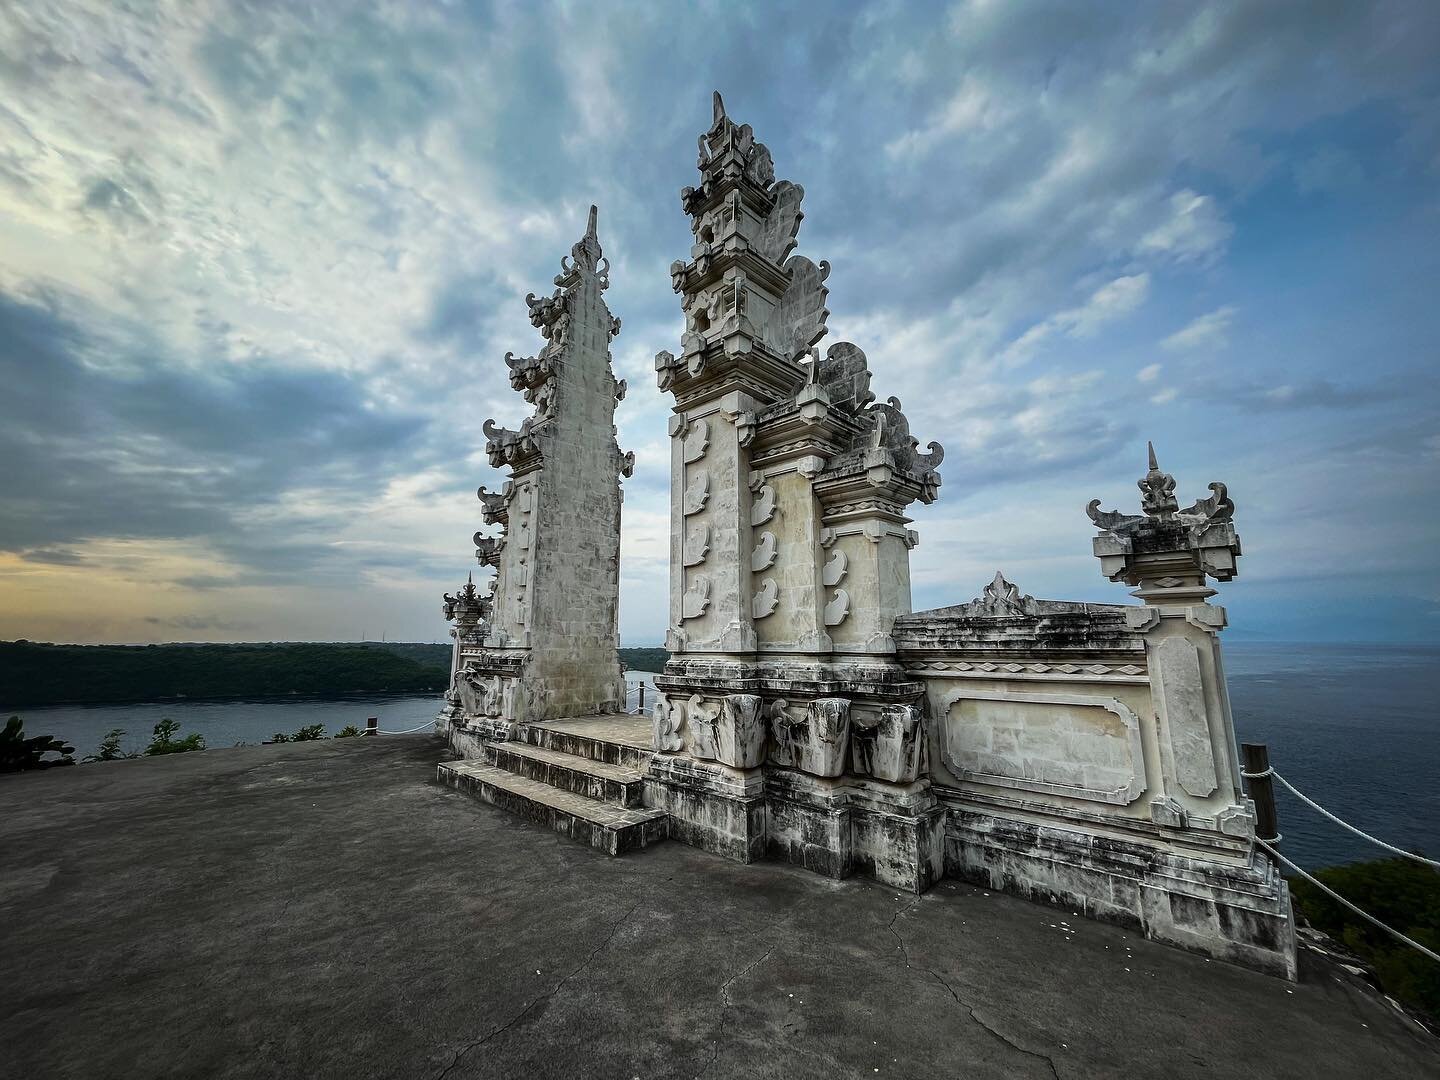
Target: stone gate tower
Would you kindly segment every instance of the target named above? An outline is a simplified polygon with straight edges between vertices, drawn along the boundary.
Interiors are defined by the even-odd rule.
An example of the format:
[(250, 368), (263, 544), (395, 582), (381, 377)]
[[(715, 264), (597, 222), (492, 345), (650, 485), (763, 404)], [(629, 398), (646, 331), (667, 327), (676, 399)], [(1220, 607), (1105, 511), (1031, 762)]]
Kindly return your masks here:
[(802, 187), (775, 177), (771, 155), (748, 126), (734, 123), (716, 92), (712, 127), (699, 139), (701, 184), (681, 193), (696, 238), (689, 259), (670, 266), (687, 322), (678, 356), (663, 351), (655, 358), (659, 387), (673, 394), (669, 649), (673, 655), (657, 685), (663, 694), (655, 715), (655, 798), (670, 812), (672, 835), (747, 861), (769, 852), (835, 876), (865, 871), (902, 887), (923, 888), (940, 872), (939, 810), (924, 772), (923, 686), (896, 663), (891, 627), (911, 606), (908, 554), (917, 539), (904, 512), (910, 503), (937, 497), (941, 448), (919, 453), (897, 399), (875, 403), (865, 354), (848, 341), (831, 345), (822, 359), (815, 345), (826, 333), (827, 265), (792, 253), (801, 219)]
[(602, 298), (610, 270), (596, 235), (596, 208), (591, 206), (587, 231), (563, 261), (551, 297), (527, 296), (531, 320), (546, 342), (535, 357), (505, 356), (511, 384), (535, 410), (515, 431), (486, 420), (483, 427), (490, 464), (511, 474), (498, 494), (479, 488), (485, 524), (499, 526), (498, 536), (475, 533), (477, 561), (496, 570), (480, 623), (458, 628), (454, 677), (443, 718), (453, 750), (471, 757), (480, 739), (509, 738), (517, 723), (624, 710), (625, 686), (617, 654), (618, 577), (621, 495), (618, 476), (632, 474), (633, 455), (619, 452), (613, 413), (626, 388), (611, 371), (609, 342), (621, 329)]

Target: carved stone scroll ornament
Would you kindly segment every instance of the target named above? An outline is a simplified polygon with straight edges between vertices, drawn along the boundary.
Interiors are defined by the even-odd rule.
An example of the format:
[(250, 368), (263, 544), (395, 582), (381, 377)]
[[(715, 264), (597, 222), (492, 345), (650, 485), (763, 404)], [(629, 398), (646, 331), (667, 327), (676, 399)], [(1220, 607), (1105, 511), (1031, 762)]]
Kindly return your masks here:
[(701, 418), (691, 422), (683, 439), (682, 460), (687, 464), (700, 460), (704, 455), (709, 444), (709, 424), (707, 419)]
[(911, 433), (899, 399), (892, 396), (885, 403), (871, 405), (863, 414), (873, 422), (871, 450), (885, 453), (896, 469), (914, 478), (923, 488), (919, 499), (926, 504), (937, 499), (941, 481), (938, 470), (945, 457), (942, 445), (932, 440), (927, 445), (928, 454), (919, 453), (919, 442)]
[(828, 291), (824, 283), (830, 272), (829, 263), (822, 261), (818, 266), (807, 257), (795, 255), (786, 262), (785, 269), (790, 280), (768, 327), (767, 339), (777, 352), (789, 359), (803, 356), (826, 333), (829, 310), (825, 307)]
[(909, 705), (887, 705), (876, 714), (856, 714), (852, 716), (850, 737), (852, 769), (855, 773), (890, 782), (907, 783), (915, 781), (928, 767), (922, 709)]
[(483, 485), (478, 488), (477, 495), (482, 504), (482, 517), (486, 524), (494, 524), (507, 509), (514, 484), (508, 481), (500, 493), (490, 493)]
[(685, 708), (685, 717), (691, 732), (691, 754), (698, 759), (707, 760), (716, 760), (718, 756), (717, 724), (721, 709), (719, 703), (707, 702), (699, 693), (691, 696)]
[(693, 473), (691, 480), (684, 490), (682, 498), (682, 515), (688, 516), (701, 512), (705, 507), (709, 497), (709, 474), (707, 470), (698, 467)]
[(664, 694), (659, 694), (656, 699), (652, 712), (652, 742), (654, 750), (664, 753), (674, 753), (683, 749), (683, 737), (681, 733), (684, 715), (684, 706), (681, 702), (670, 703)]
[(682, 554), (683, 565), (688, 567), (701, 564), (705, 561), (710, 547), (711, 526), (703, 522), (696, 522), (687, 527)]
[(682, 595), (681, 618), (686, 620), (702, 617), (711, 602), (711, 581), (705, 574), (693, 574), (689, 588)]
[(769, 726), (772, 742), (770, 757), (775, 764), (785, 767), (796, 767), (798, 763), (798, 740), (793, 729), (796, 725), (804, 726), (804, 718), (791, 717), (786, 699), (780, 698), (768, 703), (764, 708), (764, 715)]
[(850, 597), (848, 591), (843, 588), (837, 588), (833, 598), (824, 606), (823, 613), (824, 622), (826, 626), (837, 626), (843, 623), (850, 613)]
[(477, 561), (484, 566), (498, 567), (504, 544), (504, 537), (496, 538), (488, 537), (477, 531), (472, 538), (475, 545)]
[(777, 182), (773, 190), (774, 204), (762, 225), (759, 236), (753, 246), (758, 253), (777, 265), (783, 264), (786, 258), (794, 249), (800, 223), (804, 216), (801, 206), (804, 194), (804, 188), (787, 180)]
[(753, 619), (763, 619), (768, 617), (775, 611), (778, 604), (778, 587), (773, 578), (767, 578), (762, 581), (760, 589), (752, 597), (751, 613)]
[(761, 709), (763, 700), (756, 694), (728, 694), (722, 700), (721, 716), (717, 732), (717, 759), (735, 768), (756, 768), (763, 762), (765, 753), (765, 724)]
[(843, 580), (847, 573), (848, 567), (848, 558), (843, 551), (835, 551), (822, 566), (822, 584), (826, 587), (835, 587)]
[(751, 554), (751, 570), (758, 573), (767, 569), (774, 564), (778, 556), (777, 541), (774, 533), (767, 530), (761, 532), (759, 539)]
[(762, 484), (752, 504), (751, 511), (751, 526), (759, 526), (767, 523), (776, 515), (776, 496), (773, 486), (766, 484)]
[(518, 460), (535, 453), (538, 447), (531, 433), (532, 420), (527, 419), (518, 432), (497, 426), (492, 419), (487, 419), (481, 426), (487, 440), (486, 449), (488, 458), (492, 467), (498, 468), (508, 465), (514, 465)]
[(852, 416), (867, 408), (876, 398), (870, 389), (871, 377), (866, 356), (859, 347), (849, 342), (837, 342), (829, 347), (824, 359), (813, 363), (811, 376), (825, 392), (831, 405)]

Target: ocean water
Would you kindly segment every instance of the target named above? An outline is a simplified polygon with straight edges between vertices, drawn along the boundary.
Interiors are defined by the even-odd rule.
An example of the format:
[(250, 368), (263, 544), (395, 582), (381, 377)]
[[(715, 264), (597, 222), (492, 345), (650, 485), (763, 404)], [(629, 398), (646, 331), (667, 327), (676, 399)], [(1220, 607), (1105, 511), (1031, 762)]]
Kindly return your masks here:
[[(1272, 766), (1298, 788), (1348, 822), (1395, 845), (1435, 857), (1440, 851), (1440, 646), (1327, 645), (1226, 642), (1225, 661), (1238, 739), (1268, 744)], [(125, 728), (124, 747), (141, 750), (158, 720), (169, 717), (181, 724), (181, 735), (199, 730), (211, 748), (262, 741), (319, 722), (332, 735), (348, 723), (363, 729), (367, 716), (379, 717), (381, 730), (402, 731), (432, 721), (440, 704), (437, 696), (359, 695), (334, 700), (294, 699), (214, 702), (186, 701), (133, 705), (32, 708), (22, 712), (29, 734), (53, 734), (75, 744), (79, 757), (93, 752), (110, 728)], [(1324, 819), (1276, 785), (1283, 853), (1307, 869), (1382, 856), (1386, 853)], [(650, 673), (628, 672), (633, 708), (640, 682), (650, 683)]]
[[(1267, 744), (1272, 767), (1306, 795), (1349, 823), (1395, 846), (1440, 858), (1440, 647), (1409, 645), (1333, 645), (1226, 642), (1225, 664), (1238, 740)], [(1276, 796), (1282, 853), (1306, 868), (1387, 856), (1387, 852), (1325, 820), (1277, 783)]]
[[(277, 733), (291, 734), (304, 727), (321, 723), (332, 736), (349, 724), (363, 730), (368, 717), (378, 717), (381, 732), (404, 732), (433, 722), (442, 705), (440, 695), (357, 694), (325, 699), (297, 697), (215, 701), (186, 700), (116, 705), (30, 707), (20, 711), (27, 735), (51, 734), (75, 746), (77, 758), (94, 753), (110, 729), (124, 729), (120, 746), (128, 752), (138, 752), (147, 745), (157, 722), (169, 718), (180, 724), (179, 737), (198, 731), (204, 736), (208, 749), (263, 743)], [(653, 701), (653, 674), (645, 672), (626, 672), (630, 705), (635, 707), (640, 683), (646, 683), (646, 705)]]

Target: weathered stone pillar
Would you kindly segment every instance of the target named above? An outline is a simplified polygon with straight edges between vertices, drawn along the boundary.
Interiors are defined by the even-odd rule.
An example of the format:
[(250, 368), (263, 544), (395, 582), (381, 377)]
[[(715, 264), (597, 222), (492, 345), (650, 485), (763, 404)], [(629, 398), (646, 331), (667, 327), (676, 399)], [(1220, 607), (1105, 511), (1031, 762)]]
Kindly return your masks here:
[(670, 268), (687, 319), (679, 357), (664, 351), (655, 358), (659, 386), (675, 395), (672, 440), (671, 660), (660, 679), (648, 800), (670, 811), (673, 836), (747, 861), (769, 851), (838, 878), (859, 869), (904, 888), (924, 889), (940, 871), (939, 811), (926, 778), (887, 766), (885, 753), (850, 754), (851, 730), (873, 734), (890, 709), (915, 709), (923, 690), (894, 660), (893, 620), (910, 608), (908, 553), (915, 541), (903, 509), (937, 495), (940, 448), (921, 456), (897, 401), (875, 405), (865, 355), (850, 342), (833, 345), (823, 359), (813, 347), (825, 334), (828, 265), (794, 254), (804, 189), (776, 177), (768, 149), (728, 116), (717, 93), (712, 126), (701, 138), (700, 185), (681, 194), (695, 237), (690, 259)]
[(1181, 511), (1174, 495), (1175, 479), (1158, 468), (1152, 445), (1149, 451), (1149, 472), (1138, 482), (1143, 495), (1141, 516), (1101, 512), (1095, 499), (1086, 510), (1102, 532), (1092, 542), (1106, 578), (1138, 586), (1133, 593), (1145, 606), (1125, 608), (1127, 625), (1143, 636), (1158, 725), (1163, 787), (1151, 797), (1151, 817), (1163, 824), (1204, 828), (1251, 840), (1254, 821), (1243, 792), (1238, 751), (1220, 652), (1219, 633), (1227, 623), (1224, 608), (1207, 602), (1217, 592), (1206, 584), (1207, 575), (1224, 582), (1234, 578), (1241, 549), (1224, 483), (1211, 483), (1212, 496)]

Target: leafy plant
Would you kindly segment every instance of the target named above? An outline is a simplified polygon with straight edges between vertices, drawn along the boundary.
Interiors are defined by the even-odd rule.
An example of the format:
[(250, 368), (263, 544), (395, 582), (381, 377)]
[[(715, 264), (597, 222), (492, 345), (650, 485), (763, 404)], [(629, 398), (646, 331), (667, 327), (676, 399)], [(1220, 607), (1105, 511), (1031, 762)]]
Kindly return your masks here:
[(281, 732), (276, 732), (271, 737), (269, 741), (272, 743), (287, 743), (292, 741), (292, 737), (288, 734)]
[[(23, 723), (19, 716), (11, 716), (0, 734), (0, 773), (34, 770), (74, 764), (73, 755), (75, 748), (50, 735), (26, 738), (23, 731)], [(58, 759), (44, 757), (51, 752), (60, 755)]]
[[(1440, 1020), (1440, 965), (1350, 912), (1305, 880), (1296, 877), (1290, 881), (1293, 899), (1309, 922), (1372, 966), (1383, 989), (1395, 998)], [(1440, 952), (1440, 872), (1411, 860), (1396, 857), (1316, 870), (1315, 877), (1365, 911), (1430, 949)]]
[(177, 753), (202, 750), (206, 749), (204, 737), (199, 733), (192, 733), (182, 739), (175, 739), (181, 725), (167, 717), (155, 725), (151, 742), (143, 752), (145, 756), (156, 756)]
[(120, 744), (120, 737), (126, 734), (125, 729), (111, 729), (99, 745), (96, 754), (85, 757), (83, 762), (91, 762), (108, 761), (135, 758), (137, 754), (124, 752)]
[(300, 728), (292, 737), (291, 741), (295, 742), (320, 740), (326, 738), (325, 726), (321, 724), (315, 724)]
[(356, 737), (361, 734), (359, 729), (354, 725), (346, 725), (333, 737), (340, 738)]

